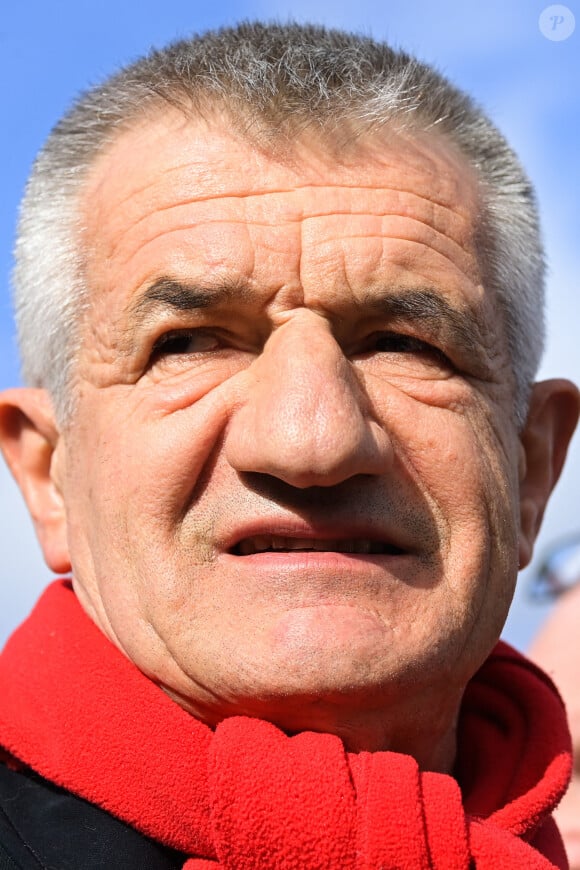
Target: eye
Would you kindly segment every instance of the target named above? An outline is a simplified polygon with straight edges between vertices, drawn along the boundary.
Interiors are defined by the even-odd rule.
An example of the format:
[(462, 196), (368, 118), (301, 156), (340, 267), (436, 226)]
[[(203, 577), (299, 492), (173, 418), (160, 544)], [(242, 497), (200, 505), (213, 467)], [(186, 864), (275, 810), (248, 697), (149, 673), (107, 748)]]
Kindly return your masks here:
[(427, 365), (449, 368), (454, 367), (445, 353), (435, 346), (414, 336), (403, 333), (393, 332), (384, 332), (375, 334), (369, 337), (366, 352), (370, 354), (392, 354), (408, 356)]
[(200, 329), (194, 330), (178, 330), (166, 333), (158, 338), (153, 347), (152, 358), (157, 359), (161, 357), (205, 353), (217, 349), (220, 345), (218, 338), (210, 332)]

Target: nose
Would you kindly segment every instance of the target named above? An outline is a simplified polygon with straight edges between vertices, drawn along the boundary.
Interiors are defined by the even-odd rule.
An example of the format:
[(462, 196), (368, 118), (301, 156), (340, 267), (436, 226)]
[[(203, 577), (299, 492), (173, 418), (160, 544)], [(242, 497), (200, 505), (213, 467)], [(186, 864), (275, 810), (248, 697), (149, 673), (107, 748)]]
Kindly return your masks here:
[(299, 488), (314, 486), (333, 486), (353, 476), (385, 474), (391, 460), (392, 445), (386, 432), (372, 416), (368, 397), (325, 320), (312, 312), (306, 312), (281, 326), (270, 336), (262, 353), (247, 372), (249, 380), (245, 399), (230, 421), (224, 444), (226, 459), (238, 472), (255, 472), (271, 475)]

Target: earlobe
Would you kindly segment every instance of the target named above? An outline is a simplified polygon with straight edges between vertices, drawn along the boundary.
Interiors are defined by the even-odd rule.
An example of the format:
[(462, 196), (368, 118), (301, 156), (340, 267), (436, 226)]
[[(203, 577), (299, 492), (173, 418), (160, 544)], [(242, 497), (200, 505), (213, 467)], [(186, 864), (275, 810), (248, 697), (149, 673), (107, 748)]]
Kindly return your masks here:
[(532, 392), (528, 417), (521, 435), (522, 457), (520, 480), (520, 538), (519, 549), (520, 569), (530, 562), (536, 537), (540, 528), (545, 508), (550, 495), (560, 476), (570, 441), (577, 423), (580, 410), (580, 395), (575, 385), (565, 379), (557, 379), (535, 383)]
[(19, 388), (0, 393), (0, 446), (9, 467), (27, 503), (46, 562), (52, 571), (61, 574), (70, 572), (66, 530), (66, 517), (61, 489), (60, 470), (58, 460), (62, 447), (60, 435), (55, 419), (51, 401), (45, 390), (28, 388)]

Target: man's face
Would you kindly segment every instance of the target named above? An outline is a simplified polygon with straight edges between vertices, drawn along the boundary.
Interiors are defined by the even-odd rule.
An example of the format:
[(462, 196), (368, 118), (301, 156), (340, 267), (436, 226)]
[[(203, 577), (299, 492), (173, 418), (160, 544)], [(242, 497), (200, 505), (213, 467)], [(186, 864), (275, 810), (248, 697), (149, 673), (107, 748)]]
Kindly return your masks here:
[(337, 708), (357, 709), (427, 705), (434, 721), (456, 705), (465, 682), (491, 648), (505, 619), (517, 570), (519, 440), (513, 424), (513, 395), (502, 325), (495, 301), (484, 289), (476, 248), (477, 185), (467, 166), (437, 139), (405, 140), (388, 133), (339, 162), (313, 141), (297, 144), (292, 160), (276, 161), (218, 127), (186, 122), (176, 113), (125, 134), (95, 165), (84, 202), (91, 301), (77, 373), (78, 409), (59, 446), (75, 587), (84, 605), (111, 639), (147, 674), (208, 723), (237, 712), (265, 717), (290, 728), (325, 726)]

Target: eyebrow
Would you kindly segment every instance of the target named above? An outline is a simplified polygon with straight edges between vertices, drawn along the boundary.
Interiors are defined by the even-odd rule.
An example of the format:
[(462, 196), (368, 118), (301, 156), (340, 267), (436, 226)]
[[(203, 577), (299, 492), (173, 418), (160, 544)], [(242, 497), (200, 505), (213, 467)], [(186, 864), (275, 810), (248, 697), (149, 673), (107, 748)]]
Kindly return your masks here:
[(162, 277), (149, 286), (131, 307), (130, 313), (139, 321), (143, 321), (160, 309), (171, 309), (177, 312), (188, 312), (216, 306), (234, 297), (241, 302), (248, 296), (250, 291), (247, 284), (237, 281), (224, 282), (216, 287), (208, 287), (186, 283), (166, 277)]
[(462, 310), (453, 306), (436, 291), (430, 288), (423, 288), (386, 294), (379, 298), (369, 299), (367, 304), (378, 313), (386, 315), (388, 319), (397, 319), (423, 323), (428, 328), (440, 336), (449, 340), (461, 349), (471, 351), (478, 349), (482, 344), (482, 336), (480, 326), (475, 312), (468, 309)]

